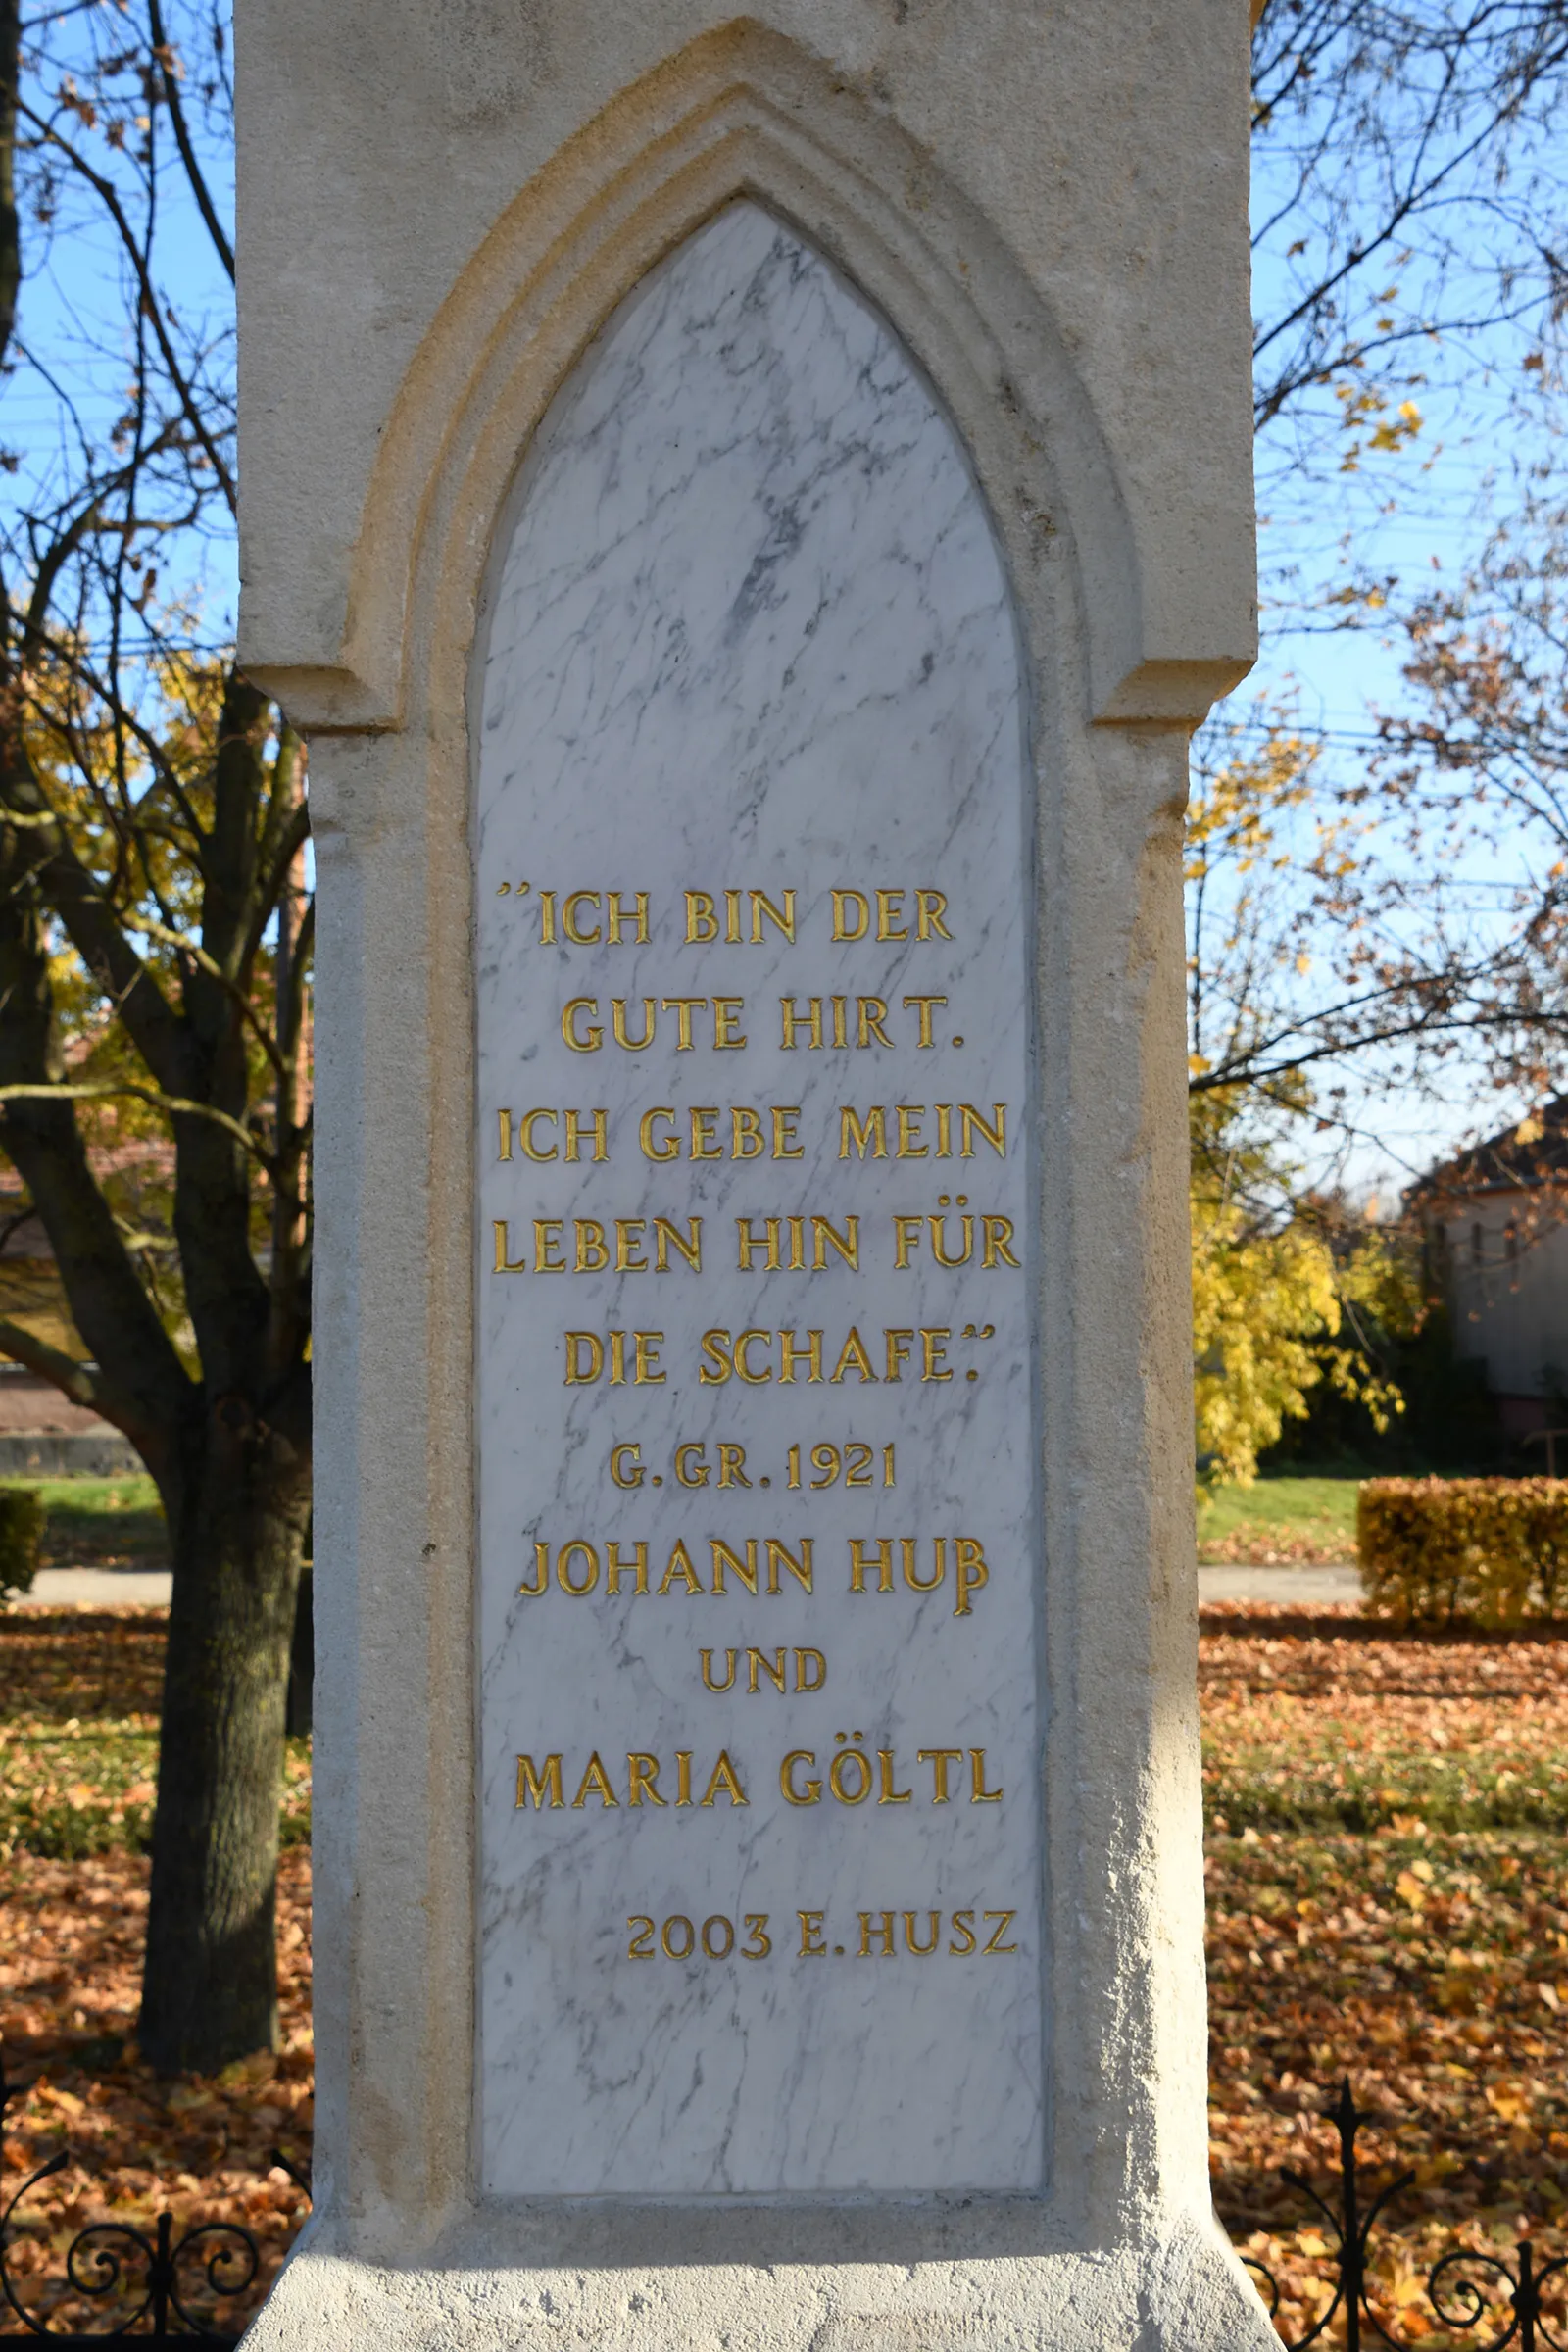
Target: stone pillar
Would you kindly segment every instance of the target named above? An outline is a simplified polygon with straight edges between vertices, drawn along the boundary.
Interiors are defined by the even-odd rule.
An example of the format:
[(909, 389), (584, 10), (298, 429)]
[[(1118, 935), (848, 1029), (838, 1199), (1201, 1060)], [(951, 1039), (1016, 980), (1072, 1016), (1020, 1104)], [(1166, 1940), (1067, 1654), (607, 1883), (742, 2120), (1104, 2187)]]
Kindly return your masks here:
[(1179, 850), (1189, 731), (1253, 654), (1247, 248), (1247, 0), (1180, 0), (1141, 13), (1037, 0), (768, 0), (740, 20), (695, 0), (241, 0), (242, 660), (309, 732), (318, 882), (317, 2218), (249, 2339), (264, 2347), (582, 2345), (1234, 2347), (1274, 2338), (1208, 2208)]

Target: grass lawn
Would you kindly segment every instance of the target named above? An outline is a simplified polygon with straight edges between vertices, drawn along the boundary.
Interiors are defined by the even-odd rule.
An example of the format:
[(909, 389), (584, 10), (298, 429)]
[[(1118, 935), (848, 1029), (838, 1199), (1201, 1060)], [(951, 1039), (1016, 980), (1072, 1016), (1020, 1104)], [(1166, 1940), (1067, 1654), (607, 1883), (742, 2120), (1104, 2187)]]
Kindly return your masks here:
[(160, 2080), (141, 2062), (133, 2039), (149, 1869), (144, 1857), (118, 1849), (72, 1864), (19, 1853), (0, 1865), (0, 1905), (7, 1927), (0, 1948), (0, 2029), (9, 2078), (21, 2090), (6, 2112), (0, 2205), (63, 2146), (72, 2153), (69, 2165), (31, 2194), (13, 2220), (7, 2257), (15, 2289), (35, 2317), (47, 2315), (55, 2330), (105, 2328), (105, 2308), (64, 2291), (63, 2255), (70, 2237), (96, 2219), (129, 2222), (148, 2231), (160, 2210), (174, 2214), (174, 2234), (207, 2223), (236, 2222), (256, 2238), (260, 2260), (256, 2284), (238, 2300), (213, 2294), (196, 2260), (181, 2265), (179, 2289), (188, 2309), (210, 2326), (237, 2331), (261, 2301), (309, 2213), (308, 2200), (271, 2157), (278, 2148), (309, 2175), (314, 2065), (310, 2013), (309, 1852), (297, 1846), (281, 1858), (278, 1894), (281, 2048), (242, 2061), (215, 2079)]
[(1227, 1487), (1200, 1505), (1198, 1525), (1199, 1558), (1206, 1563), (1309, 1564), (1316, 1562), (1352, 1562), (1355, 1558), (1356, 1479), (1336, 1477), (1267, 1477), (1249, 1488)]
[(22, 2088), (6, 2112), (0, 2205), (64, 2143), (74, 2157), (17, 2215), (9, 2259), (19, 2293), (34, 2312), (48, 2310), (55, 2329), (104, 2328), (104, 2309), (61, 2294), (60, 2260), (68, 2236), (97, 2217), (146, 2224), (167, 2205), (180, 2230), (211, 2222), (237, 2222), (258, 2239), (259, 2284), (237, 2304), (213, 2295), (197, 2263), (186, 2264), (180, 2291), (209, 2326), (236, 2328), (272, 2279), (309, 2210), (306, 2198), (270, 2160), (275, 2147), (308, 2168), (313, 2087), (310, 1984), (309, 1741), (289, 1742), (279, 1894), (281, 2049), (241, 2062), (214, 2080), (160, 2081), (140, 2061), (134, 2040), (165, 1623), (162, 1611), (124, 1608), (89, 1612), (20, 1610), (0, 1615), (0, 2032), (8, 2080)]
[[(118, 1851), (144, 1853), (150, 1838), (157, 1764), (157, 1738), (165, 1625), (163, 1613), (136, 1608), (49, 1611), (28, 1608), (0, 1619), (0, 1864), (22, 1852), (69, 1862)], [(310, 1741), (288, 1741), (281, 1833), (284, 1847), (308, 1844), (310, 1834)]]
[[(1303, 2334), (1326, 2299), (1323, 2236), (1278, 2168), (1293, 2165), (1331, 2194), (1334, 2136), (1319, 2112), (1345, 2073), (1374, 2121), (1361, 2143), (1378, 2180), (1408, 2167), (1416, 2178), (1373, 2237), (1378, 2312), (1396, 2344), (1426, 2348), (1457, 2340), (1435, 2325), (1417, 2290), (1426, 2267), (1458, 2237), (1507, 2250), (1528, 2231), (1542, 2262), (1568, 2249), (1568, 1642), (1411, 1638), (1332, 1610), (1311, 1618), (1250, 1604), (1204, 1612), (1200, 1653), (1209, 1937), (1211, 2158), (1216, 2207), (1239, 2244), (1268, 2262), (1285, 2286), (1281, 2327)], [(270, 2278), (306, 2214), (305, 2200), (269, 2162), (273, 2146), (304, 2162), (310, 2136), (309, 1853), (300, 1842), (285, 1845), (280, 1895), (283, 2046), (211, 2080), (160, 2083), (140, 2062), (133, 2039), (162, 1617), (147, 1610), (0, 1616), (0, 2021), (9, 2074), (26, 2088), (13, 2109), (4, 2190), (68, 2140), (83, 2159), (43, 2186), (16, 2267), (35, 2294), (64, 2232), (100, 2213), (239, 2219), (258, 2233)], [(292, 1755), (284, 1838), (308, 1823), (308, 1750)]]
[(40, 1555), (45, 1566), (162, 1566), (168, 1563), (168, 1535), (152, 1478), (141, 1475), (116, 1478), (11, 1479), (6, 1485), (34, 1489), (42, 1497), (48, 1517)]
[(1380, 2317), (1399, 2343), (1452, 2343), (1418, 2292), (1426, 2269), (1458, 2236), (1507, 2249), (1530, 2233), (1542, 2262), (1568, 2249), (1568, 1642), (1366, 1639), (1350, 1613), (1324, 1612), (1307, 1634), (1280, 1635), (1290, 1620), (1256, 1607), (1205, 1612), (1201, 1673), (1208, 1880), (1211, 2148), (1216, 2203), (1234, 2237), (1284, 2281), (1283, 2331), (1302, 2335), (1321, 2310), (1324, 2238), (1277, 2168), (1291, 2164), (1328, 2191), (1336, 2140), (1318, 2112), (1343, 2074), (1376, 2121), (1361, 2142), (1381, 2180), (1408, 2168), (1416, 2177), (1374, 2237)]

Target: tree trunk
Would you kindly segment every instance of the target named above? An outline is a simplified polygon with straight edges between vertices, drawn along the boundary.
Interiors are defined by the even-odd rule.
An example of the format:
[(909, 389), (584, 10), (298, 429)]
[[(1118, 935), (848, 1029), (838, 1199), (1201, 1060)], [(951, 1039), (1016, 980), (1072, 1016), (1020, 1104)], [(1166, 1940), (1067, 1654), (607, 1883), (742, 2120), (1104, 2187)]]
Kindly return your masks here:
[(205, 1412), (197, 1459), (167, 1496), (174, 1569), (166, 1672), (149, 1917), (139, 2035), (143, 2052), (158, 2071), (214, 2073), (235, 2059), (276, 2044), (275, 1886), (285, 1706), (302, 1547), (310, 1501), (308, 1453), (255, 1418), (244, 1399), (230, 1394)]
[(20, 75), (21, 12), (19, 0), (0, 0), (0, 365), (7, 359), (14, 329), (21, 279), (20, 232), (15, 191), (15, 142), (17, 98)]

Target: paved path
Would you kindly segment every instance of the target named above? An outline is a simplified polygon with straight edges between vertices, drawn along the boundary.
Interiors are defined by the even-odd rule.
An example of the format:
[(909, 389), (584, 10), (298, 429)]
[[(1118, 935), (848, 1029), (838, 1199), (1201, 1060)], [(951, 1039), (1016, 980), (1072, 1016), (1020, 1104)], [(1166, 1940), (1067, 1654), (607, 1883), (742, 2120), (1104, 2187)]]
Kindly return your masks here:
[(30, 1604), (55, 1608), (66, 1606), (97, 1607), (131, 1604), (169, 1606), (172, 1577), (168, 1570), (77, 1568), (40, 1569), (27, 1598)]
[(1228, 1565), (1199, 1567), (1200, 1601), (1246, 1600), (1273, 1600), (1290, 1605), (1359, 1600), (1361, 1593), (1359, 1572), (1353, 1565), (1322, 1565), (1299, 1567)]
[[(1358, 1599), (1360, 1592), (1359, 1577), (1353, 1566), (1259, 1567), (1226, 1565), (1199, 1569), (1200, 1600), (1274, 1600), (1291, 1605)], [(172, 1580), (167, 1570), (63, 1568), (40, 1570), (29, 1596), (33, 1605), (98, 1607), (127, 1603), (168, 1606)]]

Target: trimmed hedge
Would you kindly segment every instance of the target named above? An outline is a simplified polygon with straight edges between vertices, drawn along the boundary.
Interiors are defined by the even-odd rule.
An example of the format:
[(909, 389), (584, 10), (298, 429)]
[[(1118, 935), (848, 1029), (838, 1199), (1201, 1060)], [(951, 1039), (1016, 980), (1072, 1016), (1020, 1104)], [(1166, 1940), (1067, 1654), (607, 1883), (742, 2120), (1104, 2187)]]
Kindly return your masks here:
[(1568, 1614), (1568, 1479), (1444, 1478), (1368, 1480), (1358, 1488), (1357, 1545), (1363, 1591), (1371, 1610), (1408, 1620), (1502, 1627)]
[(0, 1604), (30, 1591), (36, 1575), (46, 1517), (43, 1500), (35, 1489), (24, 1487), (0, 1487)]

